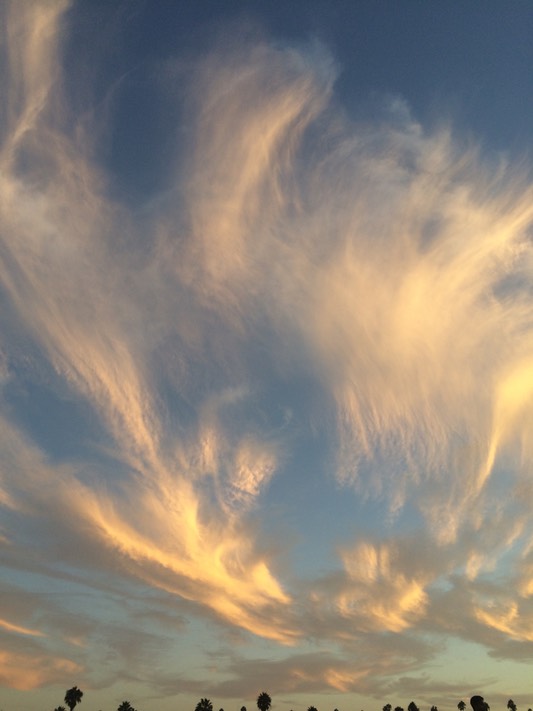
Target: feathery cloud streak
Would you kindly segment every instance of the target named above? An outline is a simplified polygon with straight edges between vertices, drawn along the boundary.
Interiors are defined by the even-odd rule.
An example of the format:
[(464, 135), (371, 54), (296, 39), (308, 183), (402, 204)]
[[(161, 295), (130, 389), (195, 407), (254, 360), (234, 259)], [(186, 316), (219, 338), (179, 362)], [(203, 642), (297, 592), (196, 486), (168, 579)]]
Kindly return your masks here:
[[(198, 614), (213, 615), (219, 622), (289, 646), (309, 637), (336, 646), (338, 657), (315, 658), (300, 678), (326, 688), (370, 691), (388, 675), (405, 671), (400, 662), (356, 670), (341, 659), (363, 634), (378, 639), (380, 635), (459, 634), (486, 645), (496, 656), (510, 637), (530, 656), (533, 637), (530, 484), (533, 351), (531, 276), (533, 188), (512, 166), (486, 161), (444, 128), (425, 130), (396, 99), (379, 124), (354, 124), (334, 102), (335, 65), (321, 48), (280, 48), (263, 43), (205, 57), (195, 65), (189, 91), (191, 143), (176, 159), (173, 184), (140, 214), (110, 197), (110, 178), (91, 156), (87, 139), (62, 90), (61, 32), (65, 29), (66, 2), (7, 5), (2, 46), (6, 59), (0, 175), (0, 278), (3, 298), (1, 500), (6, 522), (0, 532), (4, 564), (14, 570), (32, 569), (36, 536), (41, 560), (39, 572), (52, 578), (67, 574), (90, 588), (92, 579), (126, 581), (193, 603)], [(308, 486), (296, 443), (313, 443), (320, 437), (327, 443), (319, 487), (379, 504), (388, 522), (382, 536), (364, 526), (355, 540), (329, 542), (337, 561), (335, 570), (304, 583), (290, 567), (290, 553), (269, 523), (269, 488), (284, 477), (292, 488)], [(12, 605), (1, 623), (7, 671), (29, 650), (9, 646), (14, 634), (38, 644), (35, 672), (25, 682), (31, 687), (55, 679), (67, 653), (57, 654), (29, 608)], [(48, 397), (65, 415), (66, 436), (79, 441), (51, 447), (32, 408), (44, 414)], [(5, 683), (21, 686), (18, 675), (6, 673)], [(439, 614), (461, 601), (461, 614)], [(68, 416), (85, 426), (69, 431)], [(508, 586), (497, 580), (504, 565)]]

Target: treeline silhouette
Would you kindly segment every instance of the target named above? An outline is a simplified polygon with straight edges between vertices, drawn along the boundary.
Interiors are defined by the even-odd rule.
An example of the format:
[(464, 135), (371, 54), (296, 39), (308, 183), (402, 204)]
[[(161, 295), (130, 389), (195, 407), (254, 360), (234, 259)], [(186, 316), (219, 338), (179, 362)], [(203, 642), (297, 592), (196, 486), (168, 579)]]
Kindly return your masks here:
[[(64, 703), (73, 711), (77, 704), (81, 703), (83, 697), (83, 693), (76, 685), (65, 692)], [(271, 695), (264, 691), (257, 696), (256, 704), (258, 711), (270, 711), (272, 703)], [(473, 696), (470, 701), (473, 711), (490, 711), (490, 705), (480, 696)], [(201, 698), (195, 707), (194, 711), (213, 711), (213, 705), (210, 699), (206, 698)], [(138, 711), (126, 700), (119, 704), (116, 711)], [(382, 707), (382, 711), (404, 711), (403, 706), (397, 706), (393, 707), (389, 702)], [(508, 711), (517, 711), (517, 706), (513, 700), (509, 699), (507, 703), (507, 707)], [(407, 711), (420, 711), (419, 707), (412, 700), (407, 707)], [(466, 703), (461, 699), (457, 705), (458, 711), (465, 711)], [(65, 706), (57, 706), (53, 711), (66, 711)], [(316, 707), (311, 705), (307, 709), (307, 711), (318, 711)], [(432, 705), (429, 711), (438, 711), (438, 706)], [(247, 711), (246, 706), (242, 706), (240, 711)], [(225, 711), (221, 707), (218, 711)], [(533, 711), (530, 707), (526, 711)], [(333, 711), (339, 711), (337, 708)]]

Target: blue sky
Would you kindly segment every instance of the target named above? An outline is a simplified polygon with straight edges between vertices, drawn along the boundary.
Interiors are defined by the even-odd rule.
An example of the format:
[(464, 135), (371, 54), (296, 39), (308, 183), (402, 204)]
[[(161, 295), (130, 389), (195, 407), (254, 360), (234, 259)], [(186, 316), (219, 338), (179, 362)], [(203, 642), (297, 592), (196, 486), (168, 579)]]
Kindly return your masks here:
[(200, 697), (209, 697), (217, 709), (253, 708), (258, 692), (268, 690), (277, 709), (381, 709), (384, 704), (453, 710), (459, 700), (481, 692), (495, 709), (512, 697), (520, 708), (533, 705), (528, 672), (533, 654), (533, 461), (532, 130), (533, 5), (525, 2), (169, 2), (42, 1), (5, 3), (2, 7), (0, 149), (0, 439), (0, 703), (4, 711), (56, 707), (73, 684), (84, 689), (84, 709), (115, 708), (126, 698), (140, 711), (193, 708)]

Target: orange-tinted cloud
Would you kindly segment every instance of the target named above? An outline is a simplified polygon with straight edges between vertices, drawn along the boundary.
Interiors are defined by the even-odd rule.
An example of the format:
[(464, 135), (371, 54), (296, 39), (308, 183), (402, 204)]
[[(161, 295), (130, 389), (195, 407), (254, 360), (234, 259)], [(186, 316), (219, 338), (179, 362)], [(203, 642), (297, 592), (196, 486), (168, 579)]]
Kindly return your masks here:
[(34, 689), (46, 684), (62, 682), (64, 678), (81, 673), (80, 667), (67, 659), (59, 657), (37, 656), (12, 653), (7, 650), (0, 650), (0, 660), (1, 664), (0, 681), (4, 686), (22, 690)]
[[(331, 102), (335, 68), (322, 50), (254, 45), (241, 52), (209, 55), (193, 72), (191, 146), (177, 161), (175, 185), (142, 216), (107, 195), (103, 171), (91, 162), (81, 131), (70, 128), (61, 85), (60, 36), (66, 3), (11, 3), (6, 14), (7, 88), (0, 157), (0, 282), (7, 304), (1, 346), (0, 504), (13, 525), (1, 527), (0, 544), (17, 573), (38, 565), (32, 544), (38, 537), (41, 571), (51, 576), (62, 565), (97, 589), (103, 577), (122, 592), (131, 583), (195, 606), (195, 613), (280, 644), (296, 645), (309, 637), (339, 649), (363, 636), (405, 635), (406, 650), (416, 649), (416, 633), (459, 633), (496, 648), (505, 635), (523, 643), (532, 639), (526, 600), (532, 589), (530, 501), (532, 359), (531, 302), (533, 191), (511, 166), (486, 166), (473, 149), (461, 147), (447, 129), (424, 130), (398, 100), (378, 127), (354, 126)], [(340, 485), (353, 500), (380, 502), (388, 537), (353, 533), (352, 540), (331, 543), (333, 573), (302, 582), (288, 567), (290, 542), (265, 503), (276, 477), (293, 477), (302, 488), (309, 484), (290, 455), (316, 443), (317, 432), (329, 445), (317, 482), (325, 491)], [(51, 451), (16, 385), (31, 392), (34, 377), (64, 410), (96, 423), (81, 455)], [(292, 661), (281, 687), (349, 690), (372, 683), (371, 665), (357, 669), (334, 656)], [(5, 684), (34, 687), (80, 667), (59, 657), (4, 652)], [(503, 599), (499, 584), (478, 597), (481, 577), (492, 574), (504, 558), (514, 585)], [(6, 633), (39, 636), (28, 608), (0, 623)], [(396, 657), (381, 668), (379, 681), (403, 668)], [(87, 641), (86, 627), (65, 631), (62, 640)], [(463, 604), (454, 621), (436, 612), (436, 599), (449, 611)], [(304, 381), (309, 395), (295, 395)], [(30, 670), (23, 680), (16, 666)]]

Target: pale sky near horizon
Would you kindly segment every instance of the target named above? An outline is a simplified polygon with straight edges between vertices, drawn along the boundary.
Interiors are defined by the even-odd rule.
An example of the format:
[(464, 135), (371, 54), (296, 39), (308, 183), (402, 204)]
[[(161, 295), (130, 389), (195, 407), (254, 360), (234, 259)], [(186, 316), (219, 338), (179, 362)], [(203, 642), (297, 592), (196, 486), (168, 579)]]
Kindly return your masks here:
[(513, 698), (521, 711), (533, 706), (533, 206), (533, 2), (385, 0), (343, 1), (15, 0), (0, 2), (0, 299), (0, 708), (4, 711), (52, 711), (73, 684), (85, 691), (81, 711), (114, 709), (127, 698), (138, 711), (192, 710), (202, 696), (226, 711), (253, 709), (259, 691), (271, 693), (274, 711), (380, 709), (387, 704), (454, 711), (459, 700), (481, 692), (495, 711)]

